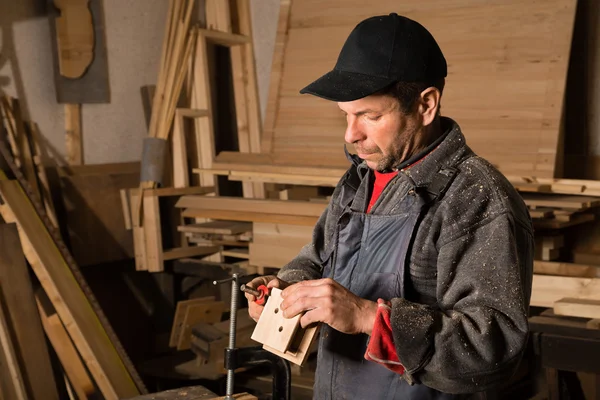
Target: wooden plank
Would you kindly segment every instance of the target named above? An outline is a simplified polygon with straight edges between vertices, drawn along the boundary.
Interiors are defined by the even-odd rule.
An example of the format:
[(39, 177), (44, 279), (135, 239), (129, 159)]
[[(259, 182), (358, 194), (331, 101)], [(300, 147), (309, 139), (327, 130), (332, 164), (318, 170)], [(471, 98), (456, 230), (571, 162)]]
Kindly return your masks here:
[(319, 217), (308, 216), (288, 215), (266, 213), (239, 211), (202, 209), (194, 208), (187, 208), (182, 211), (182, 215), (185, 217), (194, 218), (199, 218), (222, 219), (255, 222), (278, 223), (296, 225), (310, 226), (314, 227)]
[(306, 185), (311, 186), (320, 186), (335, 187), (341, 178), (337, 177), (323, 177), (308, 175), (298, 175), (274, 173), (260, 173), (244, 171), (229, 171), (228, 175), (228, 179), (233, 181), (252, 182), (277, 183), (280, 184)]
[[(29, 399), (17, 356), (15, 352), (14, 342), (10, 331), (7, 318), (4, 312), (4, 300), (0, 289), (0, 363), (4, 366), (0, 371), (0, 387), (2, 396), (8, 399), (25, 400)], [(3, 282), (3, 286), (7, 286), (8, 282)]]
[(177, 113), (176, 111), (173, 124), (171, 139), (173, 163), (173, 186), (176, 188), (182, 188), (190, 186), (188, 170), (187, 153), (183, 116)]
[(600, 197), (582, 196), (556, 195), (546, 195), (524, 194), (522, 196), (525, 202), (528, 206), (571, 209), (576, 210), (584, 210), (588, 208), (600, 206)]
[[(240, 34), (249, 37), (249, 42), (239, 48), (239, 52), (235, 58), (234, 55), (238, 50), (231, 48), (232, 56), (232, 63), (237, 60), (237, 68), (241, 68), (242, 76), (241, 83), (244, 85), (242, 90), (244, 98), (243, 105), (245, 106), (246, 116), (245, 121), (248, 129), (247, 138), (249, 147), (248, 151), (252, 153), (261, 153), (262, 119), (259, 100), (255, 56), (253, 45), (253, 36), (252, 21), (250, 11), (250, 1), (246, 0), (237, 0), (231, 3), (235, 5), (231, 11), (235, 24), (235, 28)], [(254, 198), (265, 198), (265, 189), (263, 184), (257, 182), (252, 184), (252, 193)], [(236, 103), (236, 110), (239, 109)]]
[(559, 315), (586, 318), (600, 318), (600, 300), (569, 298), (562, 298), (554, 303), (554, 314)]
[(47, 0), (48, 6), (48, 14), (50, 22), (50, 33), (53, 57), (54, 71), (54, 76), (57, 100), (60, 103), (80, 104), (85, 103), (110, 103), (110, 91), (105, 31), (103, 6), (101, 0), (87, 0), (86, 8), (90, 11), (93, 22), (93, 59), (83, 75), (77, 79), (61, 76), (60, 61), (57, 36), (57, 20), (60, 16), (59, 10), (54, 5), (54, 0)]
[(271, 153), (275, 131), (276, 121), (279, 110), (278, 109), (281, 83), (283, 72), (286, 47), (288, 40), (289, 21), (291, 14), (291, 4), (292, 0), (279, 0), (280, 7), (277, 27), (273, 57), (271, 67), (270, 81), (265, 119), (261, 147), (262, 153)]
[[(202, 35), (198, 35), (194, 57), (192, 75), (193, 76), (191, 98), (191, 108), (198, 109), (206, 110), (212, 116), (212, 103), (210, 85), (206, 38)], [(196, 151), (198, 158), (199, 167), (204, 168), (212, 168), (212, 164), (214, 157), (214, 130), (212, 117), (195, 119)], [(201, 186), (215, 186), (215, 180), (213, 175), (208, 173), (200, 174), (200, 182)]]
[(26, 264), (17, 229), (16, 224), (0, 224), (0, 285), (2, 285), (3, 301), (6, 307), (6, 321), (14, 335), (14, 351), (21, 364), (22, 378), (28, 393), (28, 398), (38, 400), (50, 400), (59, 398), (48, 351), (38, 313), (28, 269)]
[(187, 247), (182, 247), (163, 251), (162, 257), (163, 261), (173, 260), (183, 258), (202, 256), (210, 255), (215, 253), (219, 251), (221, 247), (215, 246), (189, 246)]
[(181, 331), (177, 345), (177, 350), (185, 350), (190, 348), (190, 345), (193, 326), (197, 323), (202, 322), (213, 324), (221, 322), (223, 312), (225, 311), (225, 303), (221, 301), (210, 302), (190, 305), (186, 310), (182, 325)]
[(222, 220), (218, 221), (211, 221), (203, 223), (194, 224), (190, 224), (178, 227), (178, 231), (182, 232), (199, 233), (221, 234), (226, 235), (234, 235), (244, 233), (252, 230), (252, 225), (251, 223), (236, 221), (225, 221)]
[(258, 199), (250, 199), (222, 196), (217, 197), (197, 196), (182, 196), (176, 204), (176, 207), (182, 208), (206, 209), (227, 211), (234, 210), (238, 211), (302, 216), (319, 217), (327, 207), (321, 204), (305, 201), (294, 201)]
[(552, 275), (593, 278), (599, 276), (600, 270), (599, 268), (593, 265), (588, 265), (575, 263), (553, 262), (534, 260), (534, 274)]
[(110, 400), (122, 397), (131, 397), (140, 393), (114, 342), (115, 338), (114, 333), (109, 333), (107, 326), (100, 319), (98, 312), (91, 305), (90, 294), (84, 292), (76, 279), (69, 263), (63, 256), (34, 207), (17, 182), (6, 180), (0, 180), (0, 194), (5, 202), (0, 208), (0, 213), (6, 222), (17, 222), (22, 245), (26, 257), (58, 313), (103, 395)]
[(580, 298), (585, 299), (600, 300), (600, 279), (594, 278), (564, 277), (534, 274), (532, 290), (531, 305), (539, 307), (553, 307), (555, 302), (563, 298)]
[(211, 302), (215, 300), (215, 296), (208, 296), (210, 297), (194, 298), (196, 299), (185, 300), (177, 302), (174, 316), (173, 321), (169, 343), (169, 347), (176, 347), (179, 339), (187, 308), (193, 305), (202, 303)]
[(285, 318), (280, 310), (280, 305), (282, 301), (281, 294), (281, 290), (277, 288), (272, 288), (267, 301), (251, 337), (254, 340), (260, 343), (268, 345), (269, 347), (281, 352), (287, 351), (300, 324), (300, 314), (292, 318)]
[(88, 399), (97, 394), (94, 385), (89, 376), (82, 361), (68, 335), (59, 317), (53, 309), (48, 298), (42, 290), (37, 290), (36, 295), (37, 305), (43, 328), (68, 378), (70, 384), (80, 400)]
[(137, 194), (130, 190), (129, 191), (130, 203), (131, 209), (130, 214), (133, 216), (132, 221), (132, 227), (134, 247), (134, 254), (136, 270), (139, 271), (143, 271), (147, 270), (146, 259), (146, 243), (143, 223), (140, 223), (140, 219), (134, 217), (140, 214), (139, 206), (143, 203), (139, 199), (139, 191)]
[(144, 196), (143, 201), (143, 225), (145, 244), (145, 261), (146, 269), (150, 272), (160, 272), (164, 270), (164, 265), (162, 237), (162, 228), (160, 214), (159, 199), (155, 196)]
[(590, 253), (586, 253), (574, 251), (573, 254), (573, 262), (579, 264), (584, 264), (595, 265), (600, 266), (600, 254)]

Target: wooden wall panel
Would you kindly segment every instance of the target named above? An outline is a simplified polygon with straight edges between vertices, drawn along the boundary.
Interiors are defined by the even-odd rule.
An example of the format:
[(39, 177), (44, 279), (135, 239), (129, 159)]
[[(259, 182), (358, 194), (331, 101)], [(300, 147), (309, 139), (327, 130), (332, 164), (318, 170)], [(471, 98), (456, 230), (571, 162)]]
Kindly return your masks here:
[(400, 2), (389, 0), (367, 3), (356, 0), (292, 1), (283, 59), (283, 65), (273, 135), (270, 148), (276, 157), (290, 164), (339, 167), (347, 165), (342, 149), (345, 122), (335, 103), (297, 93), (300, 89), (332, 68), (347, 36), (357, 23), (369, 16), (394, 12), (417, 20), (430, 30), (440, 45), (448, 62), (449, 70), (442, 102), (442, 114), (455, 119), (463, 129), (469, 145), (508, 175), (532, 175), (540, 177), (554, 177), (557, 152), (563, 151), (559, 141), (564, 94), (576, 5), (576, 0), (554, 0), (524, 3), (518, 0), (492, 0), (483, 4), (476, 0), (437, 0)]

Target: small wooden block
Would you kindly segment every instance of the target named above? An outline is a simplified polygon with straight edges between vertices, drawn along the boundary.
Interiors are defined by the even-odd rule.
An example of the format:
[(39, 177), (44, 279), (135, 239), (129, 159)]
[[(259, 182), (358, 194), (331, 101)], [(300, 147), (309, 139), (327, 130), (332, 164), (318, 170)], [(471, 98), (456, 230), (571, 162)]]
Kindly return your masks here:
[(277, 288), (272, 288), (271, 293), (269, 297), (253, 333), (251, 337), (254, 340), (278, 351), (285, 353), (288, 349), (299, 326), (300, 314), (294, 317), (289, 319), (283, 317), (283, 314), (280, 309), (280, 305), (282, 301), (281, 294), (281, 290)]

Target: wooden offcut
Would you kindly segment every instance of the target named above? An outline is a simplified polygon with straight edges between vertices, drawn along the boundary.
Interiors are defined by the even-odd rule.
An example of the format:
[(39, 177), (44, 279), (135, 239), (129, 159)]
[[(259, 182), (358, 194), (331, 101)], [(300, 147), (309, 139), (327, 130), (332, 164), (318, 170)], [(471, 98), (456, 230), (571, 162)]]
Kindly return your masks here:
[(554, 303), (554, 313), (557, 315), (576, 317), (597, 319), (600, 318), (600, 300), (573, 298), (562, 298)]

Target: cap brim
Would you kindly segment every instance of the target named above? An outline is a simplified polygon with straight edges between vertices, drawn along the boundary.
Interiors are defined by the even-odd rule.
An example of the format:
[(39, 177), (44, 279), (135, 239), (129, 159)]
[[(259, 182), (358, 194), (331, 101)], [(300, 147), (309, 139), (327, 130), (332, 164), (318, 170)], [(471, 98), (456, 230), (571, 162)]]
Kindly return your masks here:
[(344, 102), (356, 100), (371, 95), (395, 82), (389, 78), (377, 77), (357, 73), (332, 70), (307, 86), (300, 91), (301, 94), (311, 94), (329, 100), (340, 102)]

